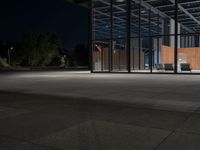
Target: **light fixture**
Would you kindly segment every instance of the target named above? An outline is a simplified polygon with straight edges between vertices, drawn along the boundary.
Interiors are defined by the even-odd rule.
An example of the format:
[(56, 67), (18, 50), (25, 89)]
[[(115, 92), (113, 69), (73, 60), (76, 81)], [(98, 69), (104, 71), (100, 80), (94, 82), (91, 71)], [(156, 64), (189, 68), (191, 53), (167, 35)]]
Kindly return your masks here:
[(116, 0), (116, 2), (120, 3), (126, 1), (124, 0)]

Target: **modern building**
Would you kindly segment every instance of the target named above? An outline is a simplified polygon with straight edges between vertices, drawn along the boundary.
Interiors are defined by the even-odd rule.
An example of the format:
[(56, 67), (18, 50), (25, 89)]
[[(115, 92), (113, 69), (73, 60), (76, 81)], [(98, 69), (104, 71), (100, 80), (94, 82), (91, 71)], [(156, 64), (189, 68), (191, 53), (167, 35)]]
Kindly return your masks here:
[(200, 73), (200, 0), (92, 0), (91, 3), (92, 35), (91, 39), (92, 49), (91, 56), (92, 68), (92, 72), (122, 72), (135, 73), (139, 72), (150, 73)]

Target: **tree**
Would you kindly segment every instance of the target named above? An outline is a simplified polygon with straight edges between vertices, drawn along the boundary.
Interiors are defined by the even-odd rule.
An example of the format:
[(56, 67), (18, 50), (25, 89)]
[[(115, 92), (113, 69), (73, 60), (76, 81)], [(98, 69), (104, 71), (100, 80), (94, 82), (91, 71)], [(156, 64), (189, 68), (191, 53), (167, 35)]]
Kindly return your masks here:
[[(51, 65), (56, 66), (60, 64), (57, 62), (63, 62), (60, 60), (61, 61), (56, 61), (54, 60), (62, 59), (61, 55), (59, 51), (60, 47), (60, 41), (57, 35), (58, 34), (46, 32), (44, 33), (40, 33), (37, 40), (37, 51), (39, 55), (38, 57), (39, 59), (38, 65), (43, 66), (47, 66)], [(55, 61), (55, 65), (54, 63)]]
[(36, 42), (35, 38), (33, 34), (29, 32), (30, 33), (25, 33), (22, 37), (20, 44), (21, 45), (21, 49), (22, 50), (18, 51), (18, 55), (21, 61), (21, 65), (26, 66), (31, 66), (35, 64), (35, 62), (34, 61), (37, 56), (36, 55)]
[[(53, 65), (55, 64), (52, 63), (56, 61), (54, 60), (59, 58), (62, 59), (60, 54), (59, 52), (60, 42), (58, 37), (57, 34), (48, 32), (43, 32), (36, 35), (31, 34), (33, 33), (28, 33), (24, 34), (21, 41), (21, 45), (22, 49), (20, 53), (21, 63), (22, 65), (31, 66), (44, 66)], [(55, 65), (57, 65), (59, 61), (57, 61)]]

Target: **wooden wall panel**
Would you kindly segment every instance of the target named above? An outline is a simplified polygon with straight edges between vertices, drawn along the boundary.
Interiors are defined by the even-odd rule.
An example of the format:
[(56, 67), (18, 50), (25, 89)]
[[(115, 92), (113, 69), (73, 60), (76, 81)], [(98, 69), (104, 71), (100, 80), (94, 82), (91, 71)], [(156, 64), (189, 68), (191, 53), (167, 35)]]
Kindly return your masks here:
[(114, 71), (118, 71), (119, 69), (119, 50), (113, 50), (112, 58), (113, 60), (112, 59), (112, 64), (113, 66), (112, 67)]
[[(101, 68), (100, 69), (100, 70), (107, 71), (108, 71), (108, 63), (109, 65), (108, 60), (108, 55), (109, 49), (107, 48), (103, 48), (101, 52), (99, 51), (93, 51), (93, 68), (96, 69), (98, 68), (95, 68), (95, 64), (98, 63), (99, 63)], [(99, 72), (99, 69), (98, 70)]]
[(140, 59), (140, 69), (142, 69), (140, 70), (145, 69), (145, 56), (144, 52), (141, 52), (140, 56), (141, 54)]
[(113, 51), (113, 56), (112, 54), (113, 60), (113, 71), (121, 71), (127, 70), (126, 66), (127, 67), (126, 63), (127, 64), (126, 60), (128, 59), (126, 59), (127, 55), (125, 50), (116, 49), (114, 50)]
[(97, 62), (101, 59), (101, 53), (96, 51), (94, 52), (93, 53), (93, 64)]
[(136, 50), (132, 53), (134, 54), (134, 70), (138, 70), (139, 68), (139, 52), (140, 51)]
[[(135, 49), (131, 50), (131, 69), (134, 70), (139, 70), (139, 51), (137, 50), (133, 50)], [(140, 69), (144, 69), (144, 52), (141, 52), (140, 55)]]
[(103, 58), (102, 57), (103, 64), (102, 62), (103, 66), (103, 70), (106, 71), (110, 70), (108, 69), (109, 67), (108, 68), (109, 64), (108, 60), (109, 58), (107, 57), (109, 57), (108, 53), (109, 55), (109, 48), (104, 48), (102, 52), (103, 52), (103, 56), (102, 54)]
[(174, 48), (172, 47), (161, 45), (161, 63), (164, 64), (174, 64)]
[[(198, 47), (194, 48), (179, 48), (178, 51), (179, 55), (177, 56), (181, 57), (180, 54), (185, 54), (187, 62), (188, 63), (190, 64), (192, 69), (195, 70), (200, 70), (200, 48)], [(113, 53), (113, 70), (116, 71), (122, 70), (126, 70), (127, 63), (126, 58), (126, 51), (122, 50), (115, 50), (115, 53)], [(93, 54), (93, 68), (95, 63), (101, 62), (101, 67), (103, 67), (102, 70), (107, 71), (108, 71), (109, 61), (109, 49), (107, 48), (105, 48), (101, 51), (103, 52), (98, 51), (94, 51)], [(172, 47), (162, 45), (161, 48), (161, 63), (164, 64), (174, 64), (174, 48)], [(139, 63), (137, 62), (139, 61), (138, 56), (138, 51), (136, 51), (132, 50), (131, 53), (132, 58), (131, 59), (132, 65), (132, 69), (136, 69), (137, 71)], [(144, 69), (144, 54), (142, 51), (141, 56), (141, 69)]]
[(200, 70), (200, 48), (198, 47), (194, 48), (180, 48), (179, 47), (178, 52), (181, 53), (185, 54), (187, 62), (188, 63), (191, 65), (192, 70)]
[(127, 70), (127, 55), (126, 50), (121, 50), (120, 55), (120, 70)]
[[(200, 48), (198, 47), (194, 48), (179, 48), (178, 51), (178, 58), (179, 56), (178, 60), (180, 59), (181, 55), (183, 55), (187, 58), (184, 59), (186, 59), (186, 63), (189, 63), (191, 66), (192, 70), (200, 70)], [(162, 45), (161, 48), (161, 62), (162, 64), (166, 64), (171, 63), (169, 64), (174, 64), (174, 48), (172, 47), (170, 47)]]

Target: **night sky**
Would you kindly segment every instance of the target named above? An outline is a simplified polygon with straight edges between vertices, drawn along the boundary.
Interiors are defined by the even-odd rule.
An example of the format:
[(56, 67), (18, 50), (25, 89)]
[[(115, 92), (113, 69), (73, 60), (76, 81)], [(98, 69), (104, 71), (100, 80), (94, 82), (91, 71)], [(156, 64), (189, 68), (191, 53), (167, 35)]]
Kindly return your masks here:
[(84, 8), (68, 3), (63, 0), (1, 0), (0, 5), (0, 40), (18, 41), (23, 33), (28, 32), (45, 32), (47, 31), (52, 32), (56, 32), (61, 38), (63, 44), (65, 48), (72, 48), (76, 45), (80, 43), (87, 44), (88, 36), (88, 9)]

